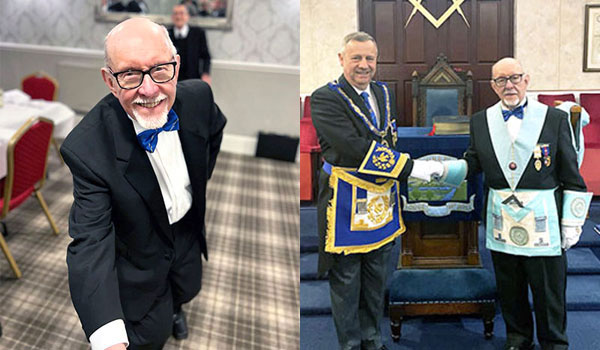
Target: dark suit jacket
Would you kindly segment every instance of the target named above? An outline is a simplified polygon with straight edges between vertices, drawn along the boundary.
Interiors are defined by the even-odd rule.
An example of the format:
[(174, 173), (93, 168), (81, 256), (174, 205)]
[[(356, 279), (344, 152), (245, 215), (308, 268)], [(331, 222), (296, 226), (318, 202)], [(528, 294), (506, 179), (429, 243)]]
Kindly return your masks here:
[[(118, 101), (113, 95), (106, 95), (68, 136), (61, 147), (61, 152), (73, 175), (74, 187), (74, 201), (69, 218), (69, 233), (73, 239), (67, 251), (71, 297), (87, 337), (104, 324), (116, 319), (140, 320), (148, 311), (166, 282), (170, 264), (174, 256), (171, 229), (157, 179), (145, 152), (138, 143), (133, 125)], [(178, 83), (176, 99), (173, 107), (180, 120), (179, 135), (189, 174), (192, 191), (192, 214), (203, 254), (207, 254), (204, 226), (206, 184), (212, 173), (220, 147), (222, 133), (226, 120), (213, 100), (212, 92), (206, 83), (196, 80)]]
[[(381, 142), (380, 138), (372, 133), (363, 122), (350, 108), (340, 95), (325, 85), (314, 92), (311, 97), (311, 111), (313, 123), (316, 129), (324, 159), (333, 165), (354, 168), (358, 168), (366, 155), (373, 140)], [(319, 192), (317, 208), (318, 214), (319, 240), (319, 274), (324, 274), (332, 266), (332, 256), (324, 251), (326, 226), (327, 225), (326, 214), (327, 205), (332, 196), (333, 192), (329, 186), (329, 175), (321, 170), (319, 178)], [(342, 75), (338, 81), (342, 89), (368, 117), (369, 112), (363, 100)], [(382, 88), (371, 82), (370, 87), (377, 101), (381, 117), (383, 117), (385, 109), (384, 96)], [(412, 169), (412, 159), (408, 161), (397, 179), (401, 181), (407, 178)], [(391, 96), (391, 116), (395, 118), (396, 110), (393, 96)], [(392, 136), (388, 133), (386, 140), (392, 146)]]
[[(196, 78), (201, 78), (202, 74), (206, 73), (210, 73), (211, 58), (209, 52), (205, 32), (202, 28), (192, 27), (190, 25), (188, 34), (186, 38), (187, 49), (185, 57), (181, 57), (181, 64), (183, 69), (184, 65), (186, 74), (182, 76), (180, 70), (179, 80), (191, 79)], [(168, 30), (171, 41), (175, 41), (174, 32), (172, 27)]]
[[(549, 106), (543, 127), (537, 143), (544, 144), (549, 144), (551, 163), (548, 168), (544, 164), (539, 172), (534, 167), (535, 158), (531, 157), (517, 186), (520, 189), (551, 189), (559, 186), (559, 191), (554, 192), (559, 215), (562, 209), (562, 190), (586, 191), (586, 186), (578, 170), (577, 157), (571, 141), (570, 129), (565, 113)], [(486, 109), (473, 115), (470, 122), (470, 144), (465, 154), (465, 159), (468, 163), (469, 175), (482, 171), (485, 175), (486, 186), (496, 189), (510, 188), (505, 178), (495, 155), (490, 136), (486, 114)]]

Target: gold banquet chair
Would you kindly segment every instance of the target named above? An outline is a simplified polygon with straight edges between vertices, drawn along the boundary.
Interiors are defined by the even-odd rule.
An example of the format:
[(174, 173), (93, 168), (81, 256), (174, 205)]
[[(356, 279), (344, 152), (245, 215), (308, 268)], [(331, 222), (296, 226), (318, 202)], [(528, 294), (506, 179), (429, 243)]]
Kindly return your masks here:
[[(41, 117), (32, 117), (10, 138), (7, 149), (7, 176), (0, 181), (1, 196), (0, 201), (0, 219), (4, 219), (10, 211), (18, 207), (33, 193), (36, 197), (53, 230), (54, 234), (58, 235), (59, 231), (49, 211), (46, 203), (40, 191), (44, 184), (46, 176), (48, 154), (54, 125), (51, 120)], [(1, 233), (0, 235), (0, 246), (17, 278), (21, 278), (21, 273)]]

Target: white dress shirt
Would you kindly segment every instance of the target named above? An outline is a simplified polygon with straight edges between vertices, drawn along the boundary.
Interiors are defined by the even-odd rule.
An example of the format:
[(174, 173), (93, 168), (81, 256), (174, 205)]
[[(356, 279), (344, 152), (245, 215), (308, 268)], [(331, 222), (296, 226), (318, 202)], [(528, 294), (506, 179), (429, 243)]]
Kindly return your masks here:
[(188, 24), (186, 24), (181, 28), (174, 27), (173, 29), (175, 38), (178, 39), (185, 39), (187, 36), (189, 32), (189, 28)]
[[(361, 90), (356, 87), (352, 85), (351, 85), (357, 93), (361, 98), (362, 99), (361, 93), (363, 92), (367, 92), (369, 96), (369, 102), (371, 106), (375, 113), (377, 121), (377, 125), (375, 125), (379, 128), (381, 123), (380, 118), (380, 113), (378, 103), (371, 89), (370, 90), (370, 85), (367, 86), (367, 89), (363, 90)], [(367, 115), (368, 118), (371, 119), (370, 115)]]
[[(178, 133), (174, 131), (163, 131), (158, 134), (157, 146), (153, 153), (146, 151), (159, 185), (170, 225), (177, 222), (188, 212), (192, 204), (192, 198), (190, 181)], [(92, 350), (103, 350), (113, 345), (121, 343), (129, 344), (123, 319), (116, 319), (100, 327), (89, 337)], [(146, 130), (135, 120), (128, 116), (132, 121), (136, 134)]]
[[(522, 123), (522, 119), (517, 118), (513, 116), (512, 116), (505, 122), (512, 142), (514, 143), (519, 133)], [(520, 106), (522, 106), (526, 103), (527, 99), (525, 97), (516, 108)], [(502, 111), (506, 111), (510, 109), (508, 108), (503, 105), (505, 104), (501, 104), (502, 108)], [(524, 114), (527, 107), (526, 106), (523, 112)]]

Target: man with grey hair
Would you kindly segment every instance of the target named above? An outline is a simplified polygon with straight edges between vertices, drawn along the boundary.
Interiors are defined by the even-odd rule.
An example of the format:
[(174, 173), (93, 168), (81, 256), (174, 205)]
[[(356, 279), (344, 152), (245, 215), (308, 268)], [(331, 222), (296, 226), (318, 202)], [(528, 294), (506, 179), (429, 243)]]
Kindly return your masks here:
[(311, 97), (312, 119), (318, 135), (325, 163), (319, 177), (319, 192), (317, 208), (320, 241), (319, 248), (319, 275), (329, 274), (332, 313), (341, 349), (372, 350), (384, 349), (381, 338), (379, 323), (383, 315), (383, 304), (388, 261), (395, 238), (406, 230), (401, 217), (398, 182), (412, 176), (426, 180), (430, 179), (432, 163), (422, 161), (412, 161), (408, 155), (395, 151), (396, 139), (396, 109), (392, 93), (385, 84), (372, 80), (376, 72), (377, 46), (375, 40), (366, 32), (354, 32), (344, 38), (343, 47), (338, 57), (344, 73), (339, 79), (316, 90)]
[(106, 66), (101, 69), (102, 78), (111, 92), (94, 107), (64, 141), (60, 151), (73, 176), (74, 200), (69, 219), (69, 233), (73, 239), (67, 252), (71, 298), (93, 350), (102, 349), (150, 349), (161, 349), (171, 333), (178, 340), (188, 336), (182, 305), (197, 295), (201, 287), (202, 255), (207, 256), (204, 221), (206, 184), (214, 168), (226, 120), (215, 103), (209, 86), (198, 79), (177, 84), (180, 60), (165, 28), (143, 18), (133, 18), (119, 24), (106, 36), (105, 47)]

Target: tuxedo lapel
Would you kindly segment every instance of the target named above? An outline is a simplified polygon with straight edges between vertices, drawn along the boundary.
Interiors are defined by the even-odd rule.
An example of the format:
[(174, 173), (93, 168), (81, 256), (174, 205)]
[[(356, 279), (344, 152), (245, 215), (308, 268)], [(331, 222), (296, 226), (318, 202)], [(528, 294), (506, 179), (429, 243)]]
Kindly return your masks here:
[(207, 150), (205, 146), (208, 140), (193, 122), (195, 118), (189, 118), (181, 117), (185, 114), (179, 100), (176, 100), (173, 108), (179, 117), (180, 125), (179, 135), (183, 153), (185, 159), (192, 188), (193, 202), (198, 203), (204, 201), (204, 198), (195, 198), (202, 193), (197, 190), (206, 183), (207, 179), (206, 169), (207, 159)]
[(145, 152), (139, 144), (135, 135), (135, 131), (131, 122), (117, 100), (116, 99), (112, 102), (116, 115), (113, 121), (115, 134), (114, 139), (117, 161), (121, 163), (120, 169), (128, 182), (142, 198), (156, 220), (160, 229), (158, 230), (168, 242), (172, 242), (170, 228), (164, 202), (156, 176), (148, 158)]

